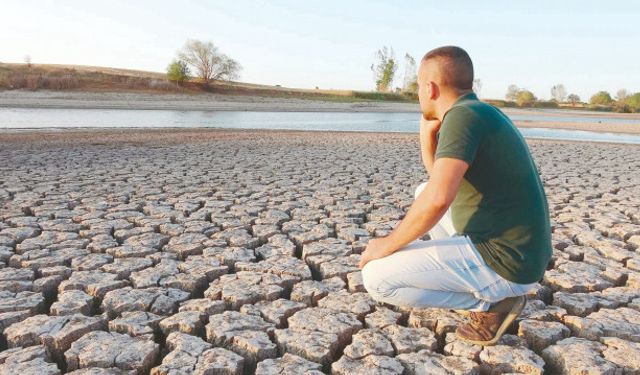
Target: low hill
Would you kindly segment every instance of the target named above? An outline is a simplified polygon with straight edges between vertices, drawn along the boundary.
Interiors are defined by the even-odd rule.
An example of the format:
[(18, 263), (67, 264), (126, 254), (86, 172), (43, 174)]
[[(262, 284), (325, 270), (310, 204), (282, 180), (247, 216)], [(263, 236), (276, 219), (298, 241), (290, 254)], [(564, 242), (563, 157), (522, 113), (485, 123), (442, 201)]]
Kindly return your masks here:
[(217, 81), (207, 85), (193, 79), (180, 85), (167, 81), (165, 73), (103, 67), (74, 65), (36, 64), (29, 66), (25, 64), (18, 64), (0, 63), (0, 89), (22, 89), (35, 90), (44, 89), (49, 90), (150, 92), (156, 93), (171, 92), (177, 92), (194, 94), (203, 93), (211, 93), (235, 95), (248, 95), (272, 97), (285, 97), (345, 101), (379, 100), (383, 101), (416, 102), (415, 96), (401, 94), (345, 90), (301, 89), (237, 82)]

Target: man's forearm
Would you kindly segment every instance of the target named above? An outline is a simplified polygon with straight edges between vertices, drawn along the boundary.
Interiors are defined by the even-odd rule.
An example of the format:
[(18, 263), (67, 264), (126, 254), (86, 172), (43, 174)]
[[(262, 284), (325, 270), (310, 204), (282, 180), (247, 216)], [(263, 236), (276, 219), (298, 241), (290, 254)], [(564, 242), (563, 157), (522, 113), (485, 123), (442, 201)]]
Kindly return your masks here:
[(408, 244), (419, 238), (436, 225), (447, 210), (447, 206), (430, 203), (424, 209), (414, 202), (405, 216), (398, 225), (385, 239), (387, 243), (387, 256)]
[(433, 166), (435, 153), (437, 145), (436, 133), (423, 132), (421, 129), (420, 135), (421, 157), (426, 170), (429, 175), (431, 175), (433, 170)]

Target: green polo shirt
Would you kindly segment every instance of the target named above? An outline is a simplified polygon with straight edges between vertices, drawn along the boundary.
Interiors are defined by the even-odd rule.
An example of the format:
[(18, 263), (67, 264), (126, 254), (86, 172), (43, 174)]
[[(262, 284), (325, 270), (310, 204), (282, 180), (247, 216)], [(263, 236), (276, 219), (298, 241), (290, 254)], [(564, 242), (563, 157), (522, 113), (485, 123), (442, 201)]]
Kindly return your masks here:
[(492, 105), (480, 101), (473, 92), (459, 97), (450, 110), (445, 114), (439, 131), (435, 159), (443, 157), (465, 160), (469, 165), (451, 207), (453, 225), (458, 234), (468, 235), (487, 264), (501, 276), (511, 281), (522, 284), (532, 283), (541, 280), (552, 253), (551, 235), (547, 200), (539, 174), (524, 138), (506, 115)]

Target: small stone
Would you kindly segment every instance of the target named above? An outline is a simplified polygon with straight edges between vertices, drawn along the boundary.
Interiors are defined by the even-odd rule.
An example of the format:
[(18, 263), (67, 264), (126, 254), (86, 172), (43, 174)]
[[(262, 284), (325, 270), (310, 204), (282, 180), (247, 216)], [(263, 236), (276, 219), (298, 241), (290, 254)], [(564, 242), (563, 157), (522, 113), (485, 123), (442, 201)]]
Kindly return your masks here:
[(244, 371), (244, 359), (237, 354), (223, 348), (212, 348), (211, 344), (197, 337), (178, 332), (174, 332), (167, 336), (166, 342), (169, 353), (164, 357), (161, 365), (153, 368), (151, 371), (151, 375), (162, 375), (185, 374), (189, 373), (200, 374), (243, 375)]
[(346, 284), (340, 277), (333, 277), (322, 281), (310, 280), (304, 280), (295, 284), (292, 289), (290, 298), (294, 301), (305, 303), (308, 306), (317, 306), (318, 301), (332, 292), (336, 292), (345, 288)]
[(45, 347), (41, 345), (36, 345), (23, 348), (16, 348), (3, 350), (0, 354), (0, 374), (4, 375), (23, 374), (62, 374), (55, 363), (51, 363), (52, 361)]
[(327, 370), (336, 358), (339, 351), (342, 347), (336, 334), (310, 330), (294, 328), (288, 328), (286, 329), (276, 329), (274, 333), (275, 340), (280, 354), (289, 353), (294, 354), (313, 362), (320, 364)]
[(204, 293), (205, 298), (224, 301), (229, 309), (238, 310), (242, 305), (255, 303), (261, 300), (275, 300), (279, 298), (284, 294), (285, 290), (284, 286), (292, 280), (287, 278), (283, 278), (273, 274), (245, 271), (240, 271), (233, 274), (222, 275), (211, 283), (209, 287)]
[(150, 340), (153, 340), (155, 335), (159, 330), (159, 324), (165, 317), (148, 312), (138, 311), (132, 311), (130, 312), (123, 312), (120, 317), (109, 321), (109, 331), (121, 333), (134, 337), (143, 337)]
[(238, 271), (248, 271), (270, 273), (282, 276), (289, 276), (297, 278), (300, 280), (308, 280), (312, 278), (310, 269), (305, 262), (300, 260), (301, 259), (291, 257), (282, 259), (269, 258), (259, 262), (246, 262), (240, 261), (235, 263), (235, 269)]
[(68, 290), (58, 295), (58, 301), (52, 304), (50, 308), (51, 315), (68, 315), (79, 314), (91, 316), (95, 308), (95, 298), (87, 294), (80, 290)]
[(366, 288), (364, 287), (361, 270), (356, 272), (352, 272), (348, 274), (347, 275), (347, 279), (348, 287), (349, 291), (353, 293), (356, 292), (367, 292)]
[(371, 296), (367, 292), (361, 293), (362, 292), (351, 293), (343, 289), (336, 292), (331, 293), (318, 301), (317, 305), (320, 307), (328, 308), (333, 310), (340, 311), (350, 312), (357, 315), (358, 319), (363, 320), (366, 315), (374, 311), (377, 302), (371, 298)]
[(553, 297), (553, 304), (565, 309), (570, 315), (585, 316), (597, 310), (600, 306), (603, 299), (593, 293), (572, 293), (556, 292)]
[(242, 330), (233, 335), (230, 342), (227, 347), (231, 350), (241, 355), (245, 360), (245, 370), (254, 370), (258, 362), (268, 358), (275, 358), (277, 355), (277, 346), (271, 341), (267, 332), (261, 331)]
[(202, 253), (204, 257), (211, 257), (217, 259), (222, 264), (228, 266), (231, 271), (235, 271), (235, 264), (238, 262), (256, 262), (256, 257), (253, 250), (240, 247), (210, 247), (205, 249)]
[(514, 347), (503, 345), (497, 345), (493, 346), (485, 346), (480, 355), (480, 360), (483, 367), (488, 367), (491, 372), (498, 373), (520, 372), (521, 373), (542, 375), (544, 372), (544, 367), (545, 363), (543, 359), (535, 353), (529, 349), (521, 347)]
[(183, 311), (161, 320), (159, 326), (164, 335), (168, 335), (172, 332), (180, 332), (197, 336), (203, 335), (204, 331), (204, 325), (206, 324), (208, 315), (195, 311)]
[(289, 327), (310, 330), (315, 330), (323, 332), (336, 334), (340, 341), (341, 346), (346, 346), (353, 334), (362, 328), (362, 324), (354, 314), (346, 312), (338, 312), (330, 309), (318, 307), (311, 307), (299, 311), (288, 318)]
[(149, 372), (159, 355), (159, 345), (149, 340), (135, 339), (125, 334), (97, 331), (87, 333), (72, 344), (70, 348), (64, 354), (68, 370), (74, 370), (89, 367), (115, 367), (125, 370), (135, 370), (140, 374)]
[(265, 321), (261, 317), (253, 315), (243, 314), (237, 311), (225, 311), (224, 313), (209, 316), (209, 322), (206, 326), (206, 333), (207, 341), (217, 346), (226, 346), (230, 344), (234, 336), (240, 331), (250, 330), (257, 331), (263, 331), (268, 333), (273, 332), (274, 328), (273, 324)]
[(188, 299), (189, 294), (179, 289), (165, 288), (134, 289), (130, 287), (125, 287), (107, 293), (104, 297), (101, 306), (102, 310), (106, 312), (109, 317), (116, 317), (121, 313), (127, 311), (146, 311), (161, 315), (171, 315), (177, 311), (179, 303)]
[(385, 307), (376, 306), (376, 311), (366, 315), (365, 318), (365, 328), (376, 328), (381, 329), (385, 327), (390, 325), (399, 324), (402, 319), (402, 314)]
[(163, 247), (163, 251), (176, 254), (177, 259), (184, 260), (193, 255), (199, 255), (203, 253), (203, 245), (200, 243), (189, 243), (171, 244), (171, 242)]
[(284, 328), (287, 323), (287, 319), (296, 312), (307, 307), (305, 304), (289, 300), (282, 298), (272, 301), (259, 301), (254, 305), (259, 312), (259, 313), (265, 320), (274, 324), (278, 328)]
[(44, 311), (45, 305), (44, 296), (40, 293), (26, 291), (15, 293), (8, 291), (0, 291), (0, 313), (20, 311), (28, 311), (31, 315), (40, 313)]
[(606, 337), (601, 339), (601, 342), (605, 344), (606, 346), (602, 353), (605, 359), (615, 364), (619, 367), (622, 368), (625, 374), (635, 374), (640, 373), (640, 343), (632, 342), (616, 338), (610, 338)]
[(137, 375), (137, 370), (124, 370), (114, 367), (103, 368), (93, 367), (87, 367), (89, 368), (84, 368), (65, 373), (68, 375)]
[(69, 279), (63, 281), (58, 288), (60, 293), (69, 290), (80, 290), (90, 295), (101, 299), (109, 292), (122, 288), (128, 285), (127, 280), (117, 280), (116, 275), (99, 271), (74, 271)]
[(605, 289), (613, 286), (613, 284), (602, 277), (602, 271), (595, 266), (581, 262), (566, 261), (555, 268), (546, 272), (543, 280), (555, 291), (561, 291), (573, 293), (580, 292), (591, 292)]
[(635, 342), (640, 342), (640, 311), (624, 307), (616, 309), (602, 309), (589, 315), (584, 318), (572, 316), (567, 316), (563, 319), (565, 324), (577, 336), (592, 340), (599, 340), (599, 338), (605, 336), (616, 337)]
[(115, 258), (143, 258), (146, 256), (156, 253), (158, 250), (152, 247), (137, 245), (126, 244), (121, 246), (109, 248), (105, 250), (106, 253), (113, 256)]
[(344, 355), (345, 355), (352, 359), (360, 359), (369, 355), (390, 356), (394, 356), (394, 348), (389, 340), (379, 331), (371, 329), (362, 329), (352, 336), (352, 342), (344, 350)]
[(99, 269), (102, 266), (113, 262), (113, 257), (108, 254), (100, 254), (92, 253), (76, 258), (72, 259), (71, 264), (71, 268), (77, 271), (87, 271)]
[(443, 351), (446, 355), (450, 355), (454, 356), (463, 357), (476, 362), (479, 362), (479, 356), (483, 348), (482, 346), (469, 343), (459, 339), (455, 333), (447, 333), (445, 337), (445, 345)]
[(319, 264), (318, 276), (322, 279), (332, 278), (338, 276), (346, 282), (348, 274), (359, 271), (358, 264), (361, 257), (359, 254), (351, 254), (351, 255), (329, 259)]
[(616, 366), (612, 363), (602, 358), (601, 353), (606, 347), (601, 343), (580, 338), (571, 337), (557, 342), (557, 343), (543, 350), (541, 355), (546, 363), (549, 372), (562, 375), (579, 374), (617, 374)]
[(126, 239), (124, 243), (126, 245), (136, 246), (149, 247), (159, 250), (168, 243), (169, 237), (159, 233), (145, 233), (139, 235), (133, 236)]
[(404, 373), (404, 368), (398, 359), (386, 356), (370, 355), (360, 359), (352, 359), (345, 355), (331, 365), (331, 373), (338, 375), (389, 375), (396, 374), (400, 375)]
[(226, 305), (223, 301), (215, 300), (211, 300), (207, 298), (203, 298), (201, 299), (192, 299), (182, 302), (178, 310), (179, 312), (186, 311), (195, 311), (200, 312), (207, 315), (212, 315), (221, 313), (225, 311)]
[(396, 357), (404, 367), (406, 375), (422, 375), (426, 374), (433, 375), (480, 375), (480, 366), (475, 362), (467, 358), (453, 355), (446, 356), (426, 350), (421, 351), (401, 354)]
[(433, 332), (426, 328), (414, 328), (397, 325), (388, 325), (382, 329), (385, 336), (392, 342), (396, 355), (425, 349), (435, 351), (438, 346), (438, 342)]
[(255, 375), (276, 375), (285, 374), (308, 375), (323, 375), (322, 368), (320, 364), (309, 361), (299, 356), (288, 353), (285, 353), (281, 358), (266, 359), (258, 363), (256, 368)]
[(14, 324), (5, 329), (4, 334), (10, 347), (28, 346), (33, 345), (44, 344), (51, 352), (55, 359), (60, 359), (62, 355), (71, 345), (76, 340), (88, 332), (106, 329), (106, 321), (99, 317), (89, 317), (77, 314), (66, 316), (58, 316), (36, 315)]
[(548, 322), (528, 319), (520, 321), (518, 331), (518, 335), (524, 338), (527, 342), (529, 347), (539, 354), (544, 348), (545, 348), (565, 338), (569, 337), (571, 331), (565, 326), (558, 322)]
[(463, 321), (463, 317), (456, 313), (446, 309), (432, 308), (426, 309), (411, 309), (411, 310), (408, 320), (408, 326), (417, 328), (424, 327), (434, 332), (439, 339), (444, 339), (447, 333), (455, 331), (459, 323)]
[(115, 258), (113, 262), (108, 264), (103, 265), (100, 270), (107, 273), (115, 274), (117, 279), (128, 279), (133, 272), (141, 271), (142, 270), (153, 266), (152, 260), (147, 258), (131, 257), (125, 258)]

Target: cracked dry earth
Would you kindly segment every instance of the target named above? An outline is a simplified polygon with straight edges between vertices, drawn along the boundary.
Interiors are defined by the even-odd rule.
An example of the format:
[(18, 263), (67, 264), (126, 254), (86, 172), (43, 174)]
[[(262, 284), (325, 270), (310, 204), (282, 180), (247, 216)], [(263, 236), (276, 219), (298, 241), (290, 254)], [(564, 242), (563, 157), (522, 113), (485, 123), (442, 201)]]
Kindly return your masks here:
[(416, 134), (405, 134), (208, 130), (98, 130), (1, 134), (0, 139), (0, 374), (349, 374), (640, 374), (640, 147), (626, 145), (528, 141), (544, 181), (552, 216), (554, 257), (540, 286), (529, 295), (527, 307), (508, 335), (492, 348), (469, 345), (457, 340), (452, 331), (463, 318), (450, 310), (400, 308), (373, 301), (364, 288), (357, 262), (369, 238), (385, 235), (397, 224), (412, 202), (415, 187), (427, 177), (420, 162)]

